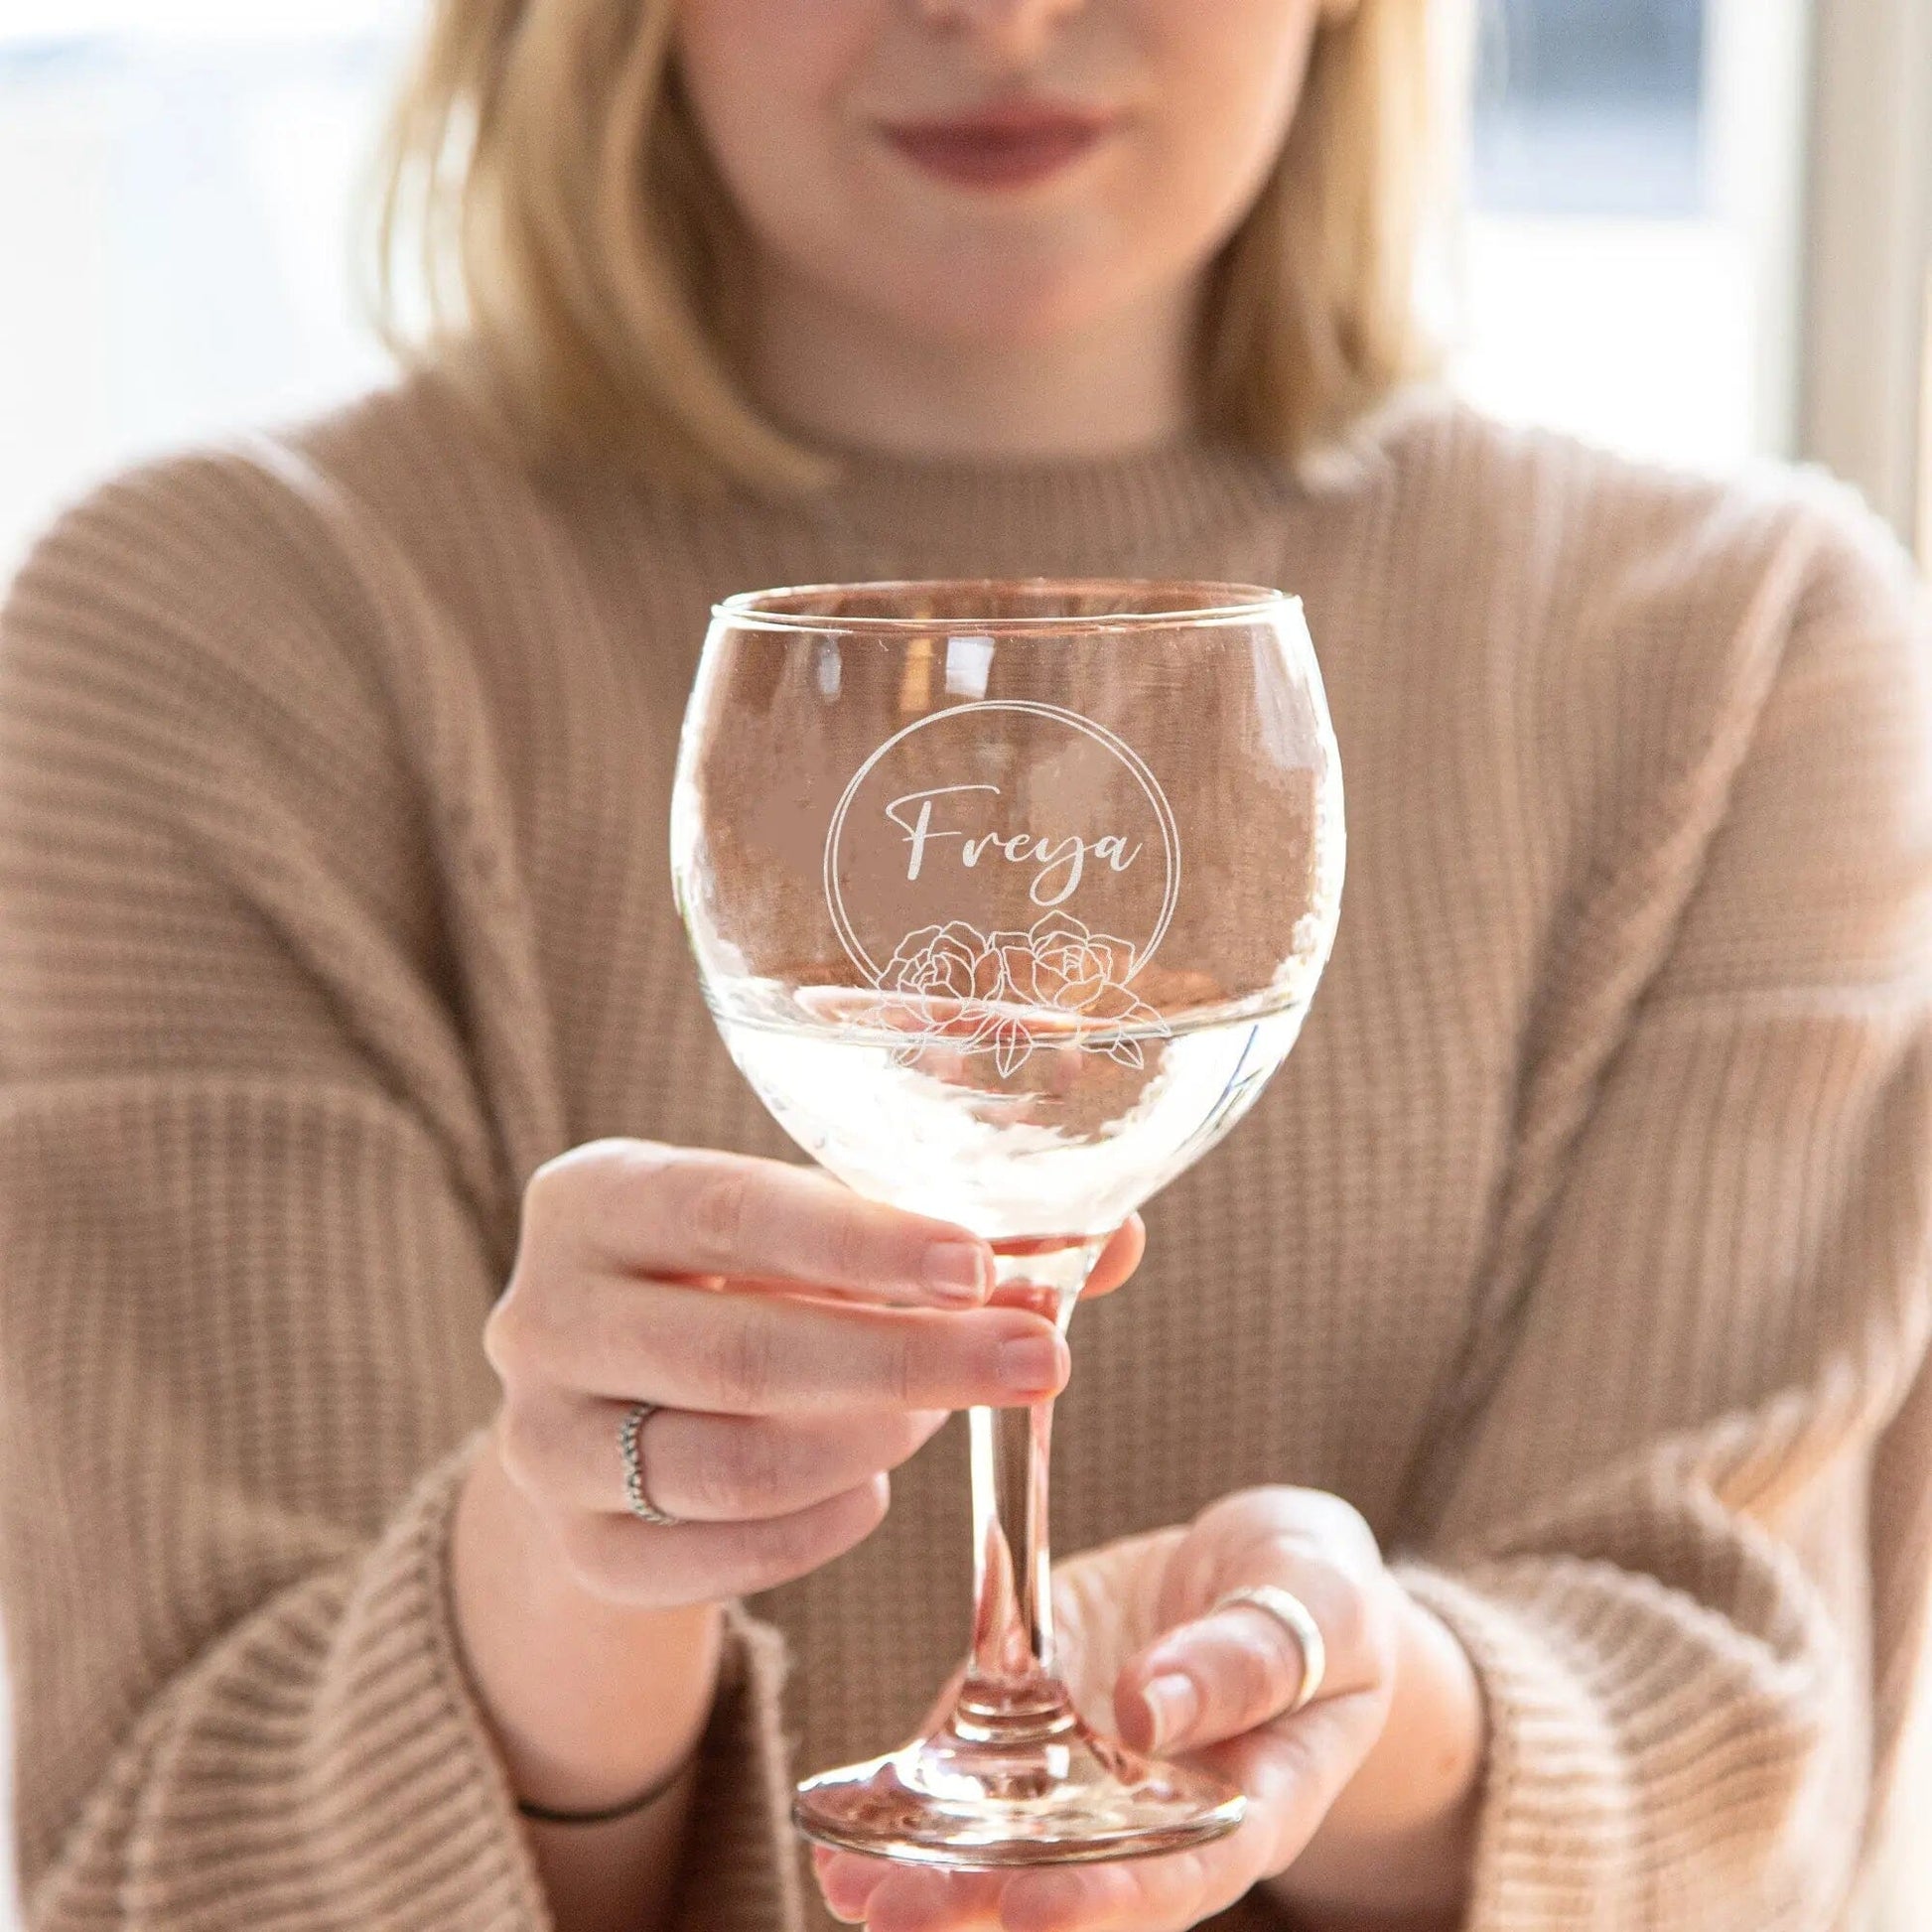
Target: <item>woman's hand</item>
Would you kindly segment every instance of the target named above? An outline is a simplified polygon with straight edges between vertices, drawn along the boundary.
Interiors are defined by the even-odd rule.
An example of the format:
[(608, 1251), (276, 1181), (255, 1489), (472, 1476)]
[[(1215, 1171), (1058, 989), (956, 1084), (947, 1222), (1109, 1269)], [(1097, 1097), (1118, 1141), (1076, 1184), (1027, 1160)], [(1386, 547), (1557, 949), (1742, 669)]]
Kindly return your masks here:
[[(449, 1556), (458, 1641), (518, 1796), (556, 1810), (597, 1811), (652, 1788), (690, 1757), (710, 1711), (721, 1640), (719, 1600), (797, 1578), (854, 1546), (882, 1519), (889, 1470), (914, 1451), (954, 1406), (1028, 1403), (1061, 1385), (1068, 1357), (1053, 1323), (1024, 1308), (986, 1308), (991, 1252), (962, 1228), (867, 1202), (821, 1173), (780, 1162), (615, 1139), (584, 1144), (540, 1168), (527, 1185), (513, 1278), (484, 1324), (484, 1349), (502, 1384), (502, 1399), (458, 1500)], [(676, 1856), (682, 1816), (671, 1800), (607, 1824), (531, 1827), (560, 1926), (650, 1924)], [(619, 1429), (636, 1400), (658, 1402), (637, 1443), (649, 1500), (679, 1522), (650, 1525), (628, 1510)], [(1090, 1293), (1117, 1286), (1139, 1261), (1144, 1232), (1132, 1219), (1102, 1253)]]
[[(627, 1140), (584, 1144), (540, 1168), (527, 1187), (514, 1276), (484, 1325), (484, 1350), (504, 1387), (494, 1446), (506, 1474), (548, 1530), (560, 1559), (590, 1594), (629, 1608), (672, 1608), (765, 1589), (816, 1569), (861, 1541), (886, 1513), (888, 1472), (920, 1447), (954, 1408), (1027, 1404), (1058, 1390), (1068, 1373), (1067, 1347), (1050, 1320), (1019, 1308), (986, 1308), (993, 1261), (989, 1247), (960, 1227), (868, 1201), (820, 1172), (775, 1161)], [(640, 1522), (627, 1508), (618, 1440), (625, 1414), (640, 1398), (661, 1405), (638, 1433), (649, 1500), (681, 1521), (668, 1527)], [(1089, 1293), (1116, 1287), (1137, 1264), (1145, 1239), (1136, 1216), (1101, 1255)]]
[[(1274, 1486), (1231, 1494), (1186, 1527), (1131, 1538), (1069, 1560), (1055, 1572), (1060, 1660), (1084, 1718), (1139, 1749), (1188, 1757), (1219, 1772), (1248, 1794), (1248, 1814), (1235, 1833), (1202, 1849), (1156, 1858), (1001, 1873), (945, 1873), (817, 1850), (818, 1881), (834, 1914), (878, 1932), (1178, 1932), (1224, 1908), (1264, 1880), (1367, 1924), (1385, 1910), (1409, 1927), (1455, 1907), (1482, 1734), (1473, 1675), (1455, 1640), (1388, 1576), (1369, 1528), (1348, 1504), (1318, 1491)], [(1327, 1667), (1317, 1698), (1295, 1716), (1283, 1716), (1303, 1683), (1299, 1644), (1277, 1620), (1254, 1606), (1210, 1607), (1231, 1589), (1262, 1583), (1288, 1587), (1309, 1607), (1323, 1635)], [(1306, 1894), (1294, 1890), (1304, 1860), (1315, 1878)]]

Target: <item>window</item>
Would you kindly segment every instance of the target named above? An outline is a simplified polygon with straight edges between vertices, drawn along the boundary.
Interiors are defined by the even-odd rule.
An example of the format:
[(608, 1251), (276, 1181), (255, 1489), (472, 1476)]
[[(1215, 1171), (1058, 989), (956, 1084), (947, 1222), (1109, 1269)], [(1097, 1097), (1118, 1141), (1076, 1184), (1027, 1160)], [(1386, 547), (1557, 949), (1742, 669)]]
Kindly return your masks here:
[(227, 428), (297, 412), (376, 377), (384, 366), (357, 315), (350, 273), (352, 192), (394, 44), (394, 0), (8, 0), (0, 10), (0, 260), (23, 265), (0, 308), (0, 582), (51, 508), (103, 471), (147, 452)]
[(1704, 171), (1700, 137), (1706, 65), (1704, 0), (1496, 0), (1482, 19), (1472, 165), (1479, 202), (1493, 210), (1549, 215), (1684, 217), (1703, 211)]
[(1713, 467), (1792, 448), (1806, 8), (1801, 0), (1487, 0), (1481, 19), (1471, 160), (1471, 210), (1460, 250), (1464, 320), (1458, 368), (1462, 386), (1499, 415), (1555, 421), (1616, 446)]

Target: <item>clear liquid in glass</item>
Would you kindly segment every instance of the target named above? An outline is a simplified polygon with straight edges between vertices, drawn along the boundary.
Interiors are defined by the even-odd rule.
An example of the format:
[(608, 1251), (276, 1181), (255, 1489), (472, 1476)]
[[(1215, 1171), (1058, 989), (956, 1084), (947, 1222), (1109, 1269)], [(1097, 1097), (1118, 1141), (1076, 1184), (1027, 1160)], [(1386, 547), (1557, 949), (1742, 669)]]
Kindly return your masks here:
[[(891, 998), (856, 988), (804, 987), (790, 993), (769, 982), (713, 983), (714, 1012), (731, 1055), (776, 1120), (823, 1167), (866, 1196), (956, 1222), (988, 1238), (1106, 1232), (1219, 1140), (1246, 1111), (1295, 1042), (1308, 1001), (1206, 1005), (1150, 1026), (1100, 1026), (1056, 1011), (964, 1000)], [(1085, 1228), (1067, 1228), (1070, 1204), (1078, 1204)]]

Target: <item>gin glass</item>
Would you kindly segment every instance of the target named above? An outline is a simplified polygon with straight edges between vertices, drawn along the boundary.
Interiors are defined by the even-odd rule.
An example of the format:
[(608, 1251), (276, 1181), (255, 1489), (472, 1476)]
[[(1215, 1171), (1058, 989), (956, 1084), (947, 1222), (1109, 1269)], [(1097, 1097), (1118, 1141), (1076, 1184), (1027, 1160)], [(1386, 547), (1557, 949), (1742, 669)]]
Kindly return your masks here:
[[(868, 583), (742, 593), (716, 606), (683, 727), (670, 822), (674, 884), (709, 1005), (733, 1058), (778, 1122), (816, 1162), (866, 1195), (969, 1226), (996, 1250), (994, 1303), (1029, 1306), (1065, 1327), (1098, 1252), (1127, 1214), (1209, 1150), (1246, 1111), (1293, 1044), (1334, 940), (1344, 850), (1340, 764), (1301, 602), (1267, 587), (1176, 581), (1034, 579)], [(798, 1828), (823, 1845), (931, 1864), (987, 1868), (1166, 1853), (1221, 1836), (1240, 1822), (1241, 1794), (1196, 1767), (1145, 1757), (1083, 1724), (1055, 1670), (1047, 1528), (1050, 1404), (969, 1412), (975, 1598), (969, 1656), (953, 1708), (934, 1730), (875, 1759), (806, 1779), (793, 1802)]]

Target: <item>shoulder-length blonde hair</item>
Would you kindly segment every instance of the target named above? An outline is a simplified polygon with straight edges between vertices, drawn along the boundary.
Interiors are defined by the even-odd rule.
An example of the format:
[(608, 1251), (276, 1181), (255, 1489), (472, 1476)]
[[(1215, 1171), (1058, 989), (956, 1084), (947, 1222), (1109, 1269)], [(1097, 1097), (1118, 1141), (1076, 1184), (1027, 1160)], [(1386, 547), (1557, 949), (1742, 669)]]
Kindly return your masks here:
[[(744, 381), (746, 235), (700, 134), (670, 52), (673, 0), (436, 0), (391, 119), (378, 175), (375, 304), (386, 340), (407, 360), (443, 368), (539, 466), (596, 457), (646, 466), (686, 483), (729, 479), (766, 489), (808, 490), (833, 481), (835, 467), (759, 413)], [(1299, 108), (1275, 170), (1211, 268), (1198, 352), (1199, 411), (1204, 428), (1296, 465), (1320, 451), (1436, 357), (1414, 301), (1415, 257), (1429, 195), (1443, 93), (1432, 66), (1434, 0), (1357, 0), (1345, 15), (1323, 12)], [(415, 282), (421, 321), (402, 321), (408, 279)]]

